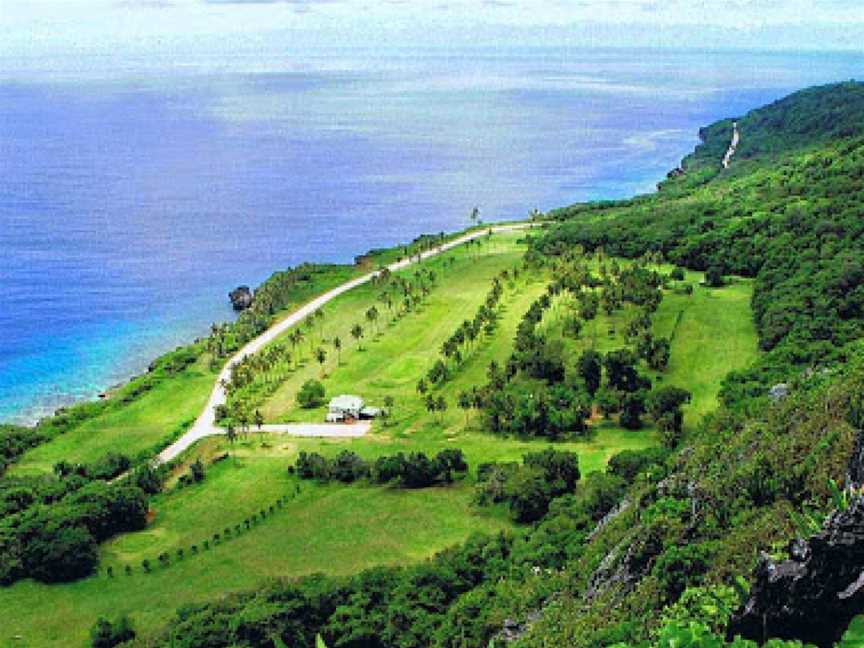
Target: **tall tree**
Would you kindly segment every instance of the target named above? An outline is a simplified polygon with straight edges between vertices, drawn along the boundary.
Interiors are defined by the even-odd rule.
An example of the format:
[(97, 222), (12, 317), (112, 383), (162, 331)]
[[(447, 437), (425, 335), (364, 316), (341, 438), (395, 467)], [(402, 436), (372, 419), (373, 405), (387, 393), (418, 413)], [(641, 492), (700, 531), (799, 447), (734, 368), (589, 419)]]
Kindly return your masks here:
[(337, 366), (341, 366), (341, 355), (342, 343), (341, 338), (337, 336), (332, 339), (332, 345), (337, 354)]
[(457, 403), (459, 408), (465, 412), (465, 424), (467, 428), (469, 420), (469, 413), (474, 405), (474, 401), (473, 394), (467, 390), (459, 392)]
[(355, 324), (351, 330), (351, 334), (353, 338), (357, 341), (358, 349), (362, 349), (361, 343), (364, 333), (362, 326), (359, 324)]
[(379, 316), (379, 312), (376, 306), (373, 305), (366, 311), (365, 316), (367, 320), (375, 329), (376, 333), (378, 332), (377, 323)]
[(324, 374), (324, 366), (327, 358), (327, 354), (325, 349), (321, 347), (318, 347), (315, 352), (316, 359), (321, 367), (322, 378)]

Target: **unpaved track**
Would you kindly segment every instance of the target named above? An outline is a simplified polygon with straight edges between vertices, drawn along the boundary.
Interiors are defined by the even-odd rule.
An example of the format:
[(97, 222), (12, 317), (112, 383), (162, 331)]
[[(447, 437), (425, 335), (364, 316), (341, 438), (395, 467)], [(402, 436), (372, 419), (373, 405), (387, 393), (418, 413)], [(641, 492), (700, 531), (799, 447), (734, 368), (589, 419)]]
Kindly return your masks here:
[(731, 142), (722, 162), (723, 167), (727, 168), (730, 166), (732, 159), (736, 152), (740, 141), (740, 134), (737, 122), (733, 122), (733, 134)]
[[(314, 299), (275, 324), (259, 336), (249, 342), (229, 359), (219, 374), (204, 410), (186, 433), (157, 456), (156, 463), (163, 463), (173, 460), (198, 441), (209, 436), (225, 434), (225, 430), (215, 424), (215, 408), (226, 402), (226, 395), (221, 382), (229, 383), (234, 366), (247, 356), (257, 352), (288, 330), (337, 297), (357, 287), (369, 283), (379, 272), (375, 271), (346, 282)], [(366, 425), (364, 430), (361, 426), (306, 425), (294, 426), (264, 425), (261, 430), (300, 436), (323, 437), (356, 437), (365, 434), (370, 426)], [(421, 260), (435, 256), (485, 235), (491, 229), (494, 234), (530, 228), (533, 223), (517, 223), (482, 229), (459, 237), (421, 254)], [(416, 263), (414, 256), (391, 264), (387, 267), (392, 273)]]

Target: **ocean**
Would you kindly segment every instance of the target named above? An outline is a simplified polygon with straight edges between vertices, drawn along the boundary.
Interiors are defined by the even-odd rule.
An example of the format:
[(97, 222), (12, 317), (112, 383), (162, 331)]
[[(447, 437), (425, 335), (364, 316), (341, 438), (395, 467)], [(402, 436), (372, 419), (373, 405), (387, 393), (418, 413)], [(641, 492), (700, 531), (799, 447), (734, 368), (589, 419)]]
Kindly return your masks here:
[(364, 251), (409, 240), (422, 233), (456, 230), (466, 226), (474, 205), (486, 221), (521, 218), (534, 208), (546, 210), (579, 201), (622, 197), (648, 191), (696, 145), (698, 128), (720, 118), (736, 116), (805, 86), (853, 78), (863, 68), (861, 55), (530, 48), (494, 50), (288, 53), (267, 48), (230, 59), (202, 52), (179, 61), (170, 55), (42, 63), (0, 57), (0, 421), (28, 423), (72, 401), (88, 398), (144, 369), (155, 356), (206, 332), (210, 323), (233, 317), (226, 292), (240, 284), (257, 285), (274, 271), (306, 261), (349, 262)]

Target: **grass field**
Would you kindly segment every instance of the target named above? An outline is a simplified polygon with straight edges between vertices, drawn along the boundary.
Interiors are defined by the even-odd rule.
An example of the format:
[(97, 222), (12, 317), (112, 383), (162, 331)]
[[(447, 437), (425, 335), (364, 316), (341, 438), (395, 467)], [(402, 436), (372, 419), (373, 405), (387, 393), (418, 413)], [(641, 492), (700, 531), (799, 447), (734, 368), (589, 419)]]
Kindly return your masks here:
[[(15, 646), (82, 645), (89, 628), (100, 615), (130, 614), (139, 627), (153, 627), (166, 620), (179, 605), (253, 587), (263, 579), (276, 576), (296, 576), (320, 571), (333, 574), (350, 574), (374, 565), (415, 562), (464, 539), (472, 533), (512, 528), (502, 510), (472, 507), (473, 478), (449, 487), (410, 491), (378, 487), (301, 484), (302, 493), (271, 517), (237, 537), (192, 557), (190, 548), (235, 525), (295, 489), (298, 482), (286, 472), (300, 449), (331, 454), (346, 446), (368, 458), (400, 450), (434, 451), (449, 444), (463, 448), (472, 467), (480, 461), (518, 459), (524, 452), (545, 447), (543, 443), (496, 439), (478, 432), (464, 432), (450, 444), (431, 428), (401, 439), (385, 430), (363, 439), (337, 440), (296, 439), (251, 433), (230, 446), (226, 439), (211, 439), (199, 445), (189, 459), (200, 456), (207, 462), (229, 450), (233, 456), (209, 467), (204, 482), (158, 495), (151, 504), (156, 517), (146, 530), (121, 536), (103, 546), (102, 574), (73, 584), (47, 586), (25, 581), (0, 591), (0, 612), (5, 618), (2, 641), (19, 634), (26, 639)], [(639, 448), (653, 442), (650, 435), (609, 429), (598, 434), (590, 441), (562, 445), (580, 453), (580, 463), (585, 472), (602, 468), (609, 456), (626, 447)], [(165, 551), (173, 558), (171, 566), (163, 569), (156, 558)], [(140, 565), (146, 557), (156, 567), (146, 575)], [(103, 570), (113, 565), (116, 576), (108, 578)], [(133, 565), (133, 575), (125, 576), (123, 565)], [(177, 548), (184, 548), (185, 558), (176, 560)]]
[[(353, 393), (361, 395), (370, 403), (380, 405), (384, 395), (392, 396), (396, 402), (395, 413), (400, 428), (407, 434), (412, 432), (416, 423), (427, 418), (420, 399), (415, 390), (418, 381), (437, 359), (441, 345), (465, 319), (472, 318), (490, 289), (492, 280), (502, 270), (510, 270), (519, 264), (524, 247), (517, 243), (520, 234), (498, 235), (479, 252), (466, 249), (455, 250), (446, 255), (454, 261), (445, 267), (445, 258), (437, 258), (424, 263), (438, 275), (437, 285), (419, 309), (396, 320), (379, 304), (382, 314), (376, 331), (363, 318), (364, 311), (373, 304), (380, 289), (366, 286), (346, 294), (327, 306), (324, 328), (325, 344), (331, 356), (326, 365), (327, 376), (323, 381), (328, 394)], [(443, 389), (445, 397), (455, 396), (455, 387), (480, 383), (490, 358), (506, 359), (516, 326), (531, 301), (546, 288), (545, 276), (526, 277), (524, 273), (515, 287), (505, 292), (500, 326), (495, 335), (483, 341), (460, 367), (456, 378)], [(308, 378), (321, 378), (321, 369), (317, 363), (310, 362), (293, 374), (264, 405), (263, 414), (268, 421), (322, 421), (327, 407), (304, 411), (295, 404), (295, 396), (301, 384)], [(367, 329), (367, 335), (359, 345), (350, 336), (350, 327), (358, 322)], [(338, 335), (343, 341), (340, 365), (327, 341)]]
[(690, 283), (696, 286), (692, 297), (668, 290), (654, 320), (654, 329), (657, 335), (672, 338), (670, 362), (663, 378), (665, 383), (686, 387), (693, 395), (692, 403), (685, 408), (688, 424), (692, 424), (717, 406), (717, 397), (722, 379), (731, 371), (749, 366), (758, 354), (757, 335), (750, 308), (753, 287), (751, 279), (731, 278), (730, 284), (721, 288), (707, 288), (697, 285), (702, 279), (702, 274), (689, 272), (683, 283)]
[[(139, 627), (156, 627), (170, 617), (178, 606), (224, 595), (230, 591), (253, 588), (265, 578), (313, 573), (350, 574), (376, 564), (415, 562), (446, 546), (459, 542), (475, 530), (494, 531), (506, 525), (499, 517), (485, 513), (475, 514), (468, 508), (469, 488), (459, 487), (396, 493), (384, 489), (304, 486), (304, 491), (288, 505), (244, 534), (192, 556), (186, 544), (186, 557), (165, 568), (158, 566), (155, 553), (149, 556), (156, 567), (146, 575), (138, 565), (130, 577), (121, 571), (113, 578), (100, 576), (69, 584), (48, 587), (27, 581), (0, 591), (0, 608), (4, 617), (1, 642), (16, 646), (85, 646), (88, 629), (100, 615), (111, 617), (127, 612)], [(243, 509), (213, 511), (213, 496), (223, 499), (215, 489), (225, 489), (224, 503), (214, 508), (226, 507), (254, 491), (251, 500), (243, 499), (244, 506), (278, 490), (285, 463), (263, 462), (252, 469), (211, 470), (201, 493), (185, 492), (157, 500), (158, 523), (144, 534), (130, 534), (106, 548), (107, 562), (153, 546), (152, 539), (164, 532), (167, 541), (189, 538), (198, 543), (210, 536), (195, 533), (197, 524), (202, 532), (211, 525), (221, 529), (218, 519), (224, 512), (233, 525), (244, 520)], [(254, 487), (233, 489), (246, 477)], [(9, 642), (17, 634), (24, 641)]]
[[(373, 565), (413, 562), (464, 539), (471, 533), (513, 528), (502, 510), (474, 508), (471, 504), (475, 466), (484, 461), (517, 460), (526, 452), (548, 446), (544, 442), (495, 437), (483, 432), (477, 413), (466, 414), (456, 408), (456, 395), (463, 389), (483, 383), (490, 360), (504, 361), (509, 354), (516, 326), (531, 302), (544, 291), (549, 278), (544, 272), (526, 273), (504, 293), (499, 328), (468, 355), (452, 379), (437, 390), (450, 406), (443, 416), (427, 413), (415, 386), (437, 357), (442, 342), (481, 304), (495, 275), (518, 264), (523, 249), (516, 235), (501, 235), (477, 250), (459, 249), (447, 254), (456, 260), (445, 269), (443, 258), (425, 262), (440, 278), (421, 308), (393, 322), (380, 304), (379, 334), (367, 334), (360, 348), (348, 333), (354, 322), (370, 328), (362, 315), (379, 293), (373, 286), (361, 287), (328, 304), (322, 330), (311, 342), (329, 349), (324, 381), (328, 394), (355, 393), (378, 405), (388, 394), (396, 400), (390, 423), (379, 421), (365, 438), (340, 440), (300, 439), (250, 432), (231, 445), (224, 437), (206, 440), (188, 453), (178, 473), (199, 456), (208, 466), (206, 479), (200, 484), (176, 489), (176, 473), (166, 492), (152, 499), (154, 518), (146, 530), (121, 536), (102, 546), (101, 574), (72, 584), (50, 586), (25, 581), (0, 591), (0, 646), (75, 646), (85, 644), (87, 631), (98, 617), (128, 613), (138, 627), (157, 627), (181, 605), (253, 587), (267, 577), (288, 577), (317, 572), (347, 575)], [(749, 309), (750, 283), (739, 280), (718, 291), (698, 288), (691, 297), (668, 290), (653, 322), (656, 335), (674, 335), (670, 365), (662, 382), (687, 387), (695, 394), (687, 419), (714, 407), (720, 378), (730, 370), (747, 364), (757, 351)], [(472, 469), (465, 481), (449, 487), (409, 491), (379, 487), (302, 484), (300, 494), (252, 529), (195, 555), (190, 550), (291, 493), (299, 483), (286, 472), (301, 449), (331, 456), (346, 447), (369, 459), (400, 451), (436, 452), (447, 447), (462, 448)], [(48, 471), (58, 459), (87, 460), (110, 450), (128, 452), (148, 447), (200, 412), (214, 377), (202, 362), (120, 411), (104, 415), (29, 453), (16, 472)], [(578, 453), (583, 474), (603, 468), (610, 456), (622, 450), (643, 448), (656, 442), (654, 430), (624, 431), (610, 422), (600, 422), (586, 439), (555, 445)], [(309, 342), (304, 343), (307, 360), (261, 406), (267, 421), (322, 420), (325, 408), (302, 410), (293, 399), (303, 380), (321, 376), (322, 368), (310, 358)], [(622, 347), (627, 311), (597, 319), (596, 334), (588, 327), (580, 340), (567, 342), (573, 355), (588, 344), (603, 350)], [(327, 340), (339, 334), (344, 346), (340, 365)], [(171, 556), (171, 567), (160, 567), (157, 558), (163, 552)], [(146, 575), (140, 565), (145, 558), (156, 566)], [(555, 328), (554, 312), (544, 326)], [(104, 575), (108, 565), (114, 568), (114, 578)], [(694, 273), (686, 280), (696, 283), (701, 278)], [(133, 566), (132, 576), (124, 573), (125, 565)], [(227, 452), (231, 457), (212, 463)]]
[[(692, 402), (684, 407), (686, 425), (694, 425), (704, 414), (716, 408), (721, 381), (730, 371), (748, 366), (757, 356), (757, 335), (750, 311), (752, 281), (741, 278), (730, 278), (730, 284), (721, 288), (708, 288), (701, 285), (703, 273), (687, 272), (684, 280), (671, 284), (652, 319), (654, 335), (671, 339), (670, 363), (664, 372), (650, 371), (643, 363), (642, 370), (650, 376), (655, 387), (666, 384), (683, 387), (692, 393)], [(625, 347), (625, 326), (638, 310), (635, 306), (627, 305), (607, 316), (601, 309), (595, 320), (586, 324), (579, 339), (568, 338), (561, 333), (566, 305), (557, 302), (540, 325), (548, 334), (561, 337), (572, 361), (583, 349), (592, 348), (604, 353)], [(682, 289), (687, 283), (695, 288), (691, 295), (686, 295)], [(673, 266), (666, 266), (661, 269), (667, 273)], [(564, 296), (559, 302), (570, 298)]]
[(10, 471), (11, 475), (26, 475), (50, 473), (55, 463), (62, 460), (85, 463), (97, 460), (109, 452), (124, 453), (131, 456), (148, 449), (179, 430), (182, 425), (191, 423), (200, 413), (213, 386), (216, 374), (208, 369), (209, 356), (204, 355), (194, 364), (177, 375), (166, 379), (150, 391), (126, 406), (109, 411), (85, 422), (77, 427), (26, 453)]

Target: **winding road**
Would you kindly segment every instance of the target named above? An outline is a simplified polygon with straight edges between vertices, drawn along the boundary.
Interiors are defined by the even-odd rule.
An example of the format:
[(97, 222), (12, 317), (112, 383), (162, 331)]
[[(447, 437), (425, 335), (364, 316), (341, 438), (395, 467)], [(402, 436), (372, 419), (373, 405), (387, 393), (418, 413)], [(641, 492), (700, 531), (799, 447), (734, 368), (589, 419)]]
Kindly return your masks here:
[(737, 121), (733, 123), (733, 133), (731, 142), (722, 162), (724, 169), (730, 166), (732, 159), (736, 152), (740, 139), (740, 134)]
[[(216, 425), (215, 408), (226, 402), (226, 393), (221, 384), (230, 381), (232, 369), (244, 358), (257, 352), (282, 334), (337, 297), (357, 287), (370, 282), (380, 271), (373, 271), (342, 284), (317, 297), (283, 319), (249, 342), (229, 359), (219, 374), (205, 408), (190, 429), (156, 456), (155, 463), (165, 463), (174, 459), (201, 439), (226, 433), (224, 429)], [(317, 425), (311, 424), (263, 425), (261, 431), (305, 437), (319, 437), (338, 438), (363, 436), (370, 428), (369, 423), (351, 425)], [(472, 232), (447, 242), (435, 248), (421, 253), (420, 260), (435, 256), (487, 234), (490, 229), (495, 233), (514, 231), (533, 227), (535, 223), (516, 223), (496, 226)], [(412, 257), (391, 264), (386, 267), (393, 273), (417, 262), (417, 257)]]

